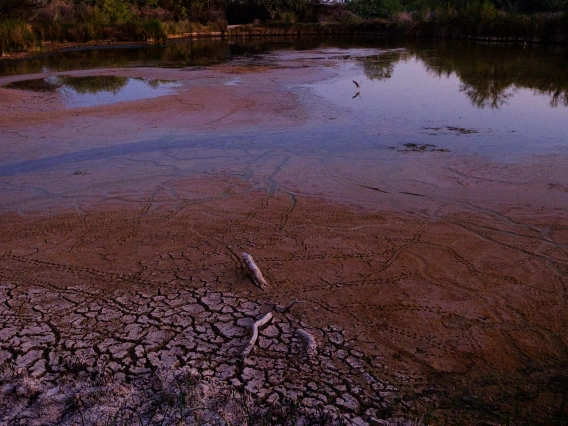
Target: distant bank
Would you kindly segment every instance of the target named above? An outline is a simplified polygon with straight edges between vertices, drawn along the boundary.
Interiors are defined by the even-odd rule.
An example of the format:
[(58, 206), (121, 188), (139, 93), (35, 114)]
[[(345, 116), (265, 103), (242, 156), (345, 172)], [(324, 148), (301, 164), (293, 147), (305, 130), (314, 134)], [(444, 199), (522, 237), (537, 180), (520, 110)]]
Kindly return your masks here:
[(282, 23), (231, 25), (221, 22), (205, 25), (188, 22), (161, 22), (154, 20), (111, 26), (106, 26), (86, 32), (82, 25), (46, 29), (19, 20), (6, 20), (0, 22), (0, 57), (20, 57), (42, 51), (48, 51), (71, 46), (128, 42), (163, 43), (170, 38), (193, 37), (226, 37), (307, 36), (362, 35), (459, 39), (470, 39), (484, 41), (559, 44), (568, 44), (568, 14), (556, 14), (530, 15), (499, 14), (489, 19), (483, 19), (464, 17), (433, 16), (429, 19), (414, 20), (411, 15), (400, 14), (394, 19), (379, 19), (354, 23)]
[(416, 21), (409, 19), (368, 21), (354, 24), (331, 23), (321, 24), (279, 23), (259, 25), (244, 25), (228, 27), (226, 34), (230, 36), (278, 36), (327, 35), (366, 35), (461, 39), (472, 39), (484, 41), (564, 44), (568, 43), (568, 15), (556, 14), (530, 16), (524, 15), (507, 15), (499, 16), (490, 21), (466, 20), (462, 18), (448, 19), (444, 18)]

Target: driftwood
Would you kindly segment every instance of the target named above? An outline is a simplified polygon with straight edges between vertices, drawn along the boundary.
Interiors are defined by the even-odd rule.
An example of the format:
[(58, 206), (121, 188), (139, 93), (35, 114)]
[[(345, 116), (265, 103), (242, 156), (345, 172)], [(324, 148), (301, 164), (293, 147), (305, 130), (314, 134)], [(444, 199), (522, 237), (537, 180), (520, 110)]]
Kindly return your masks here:
[(295, 333), (303, 339), (306, 352), (308, 358), (314, 357), (317, 353), (317, 344), (315, 339), (312, 334), (303, 329), (297, 329)]
[(252, 325), (253, 334), (248, 344), (245, 348), (242, 354), (243, 361), (250, 353), (253, 349), (255, 344), (258, 337), (258, 333), (259, 327), (263, 326), (271, 320), (273, 316), (271, 312), (268, 312), (264, 317), (257, 321)]
[(264, 290), (264, 287), (268, 285), (262, 274), (260, 270), (255, 263), (251, 255), (247, 253), (242, 253), (242, 257), (249, 270), (255, 284), (259, 287)]
[(297, 303), (302, 303), (304, 302), (296, 299), (294, 299), (287, 305), (285, 306), (277, 305), (276, 304), (274, 308), (276, 312), (281, 313), (286, 313)]

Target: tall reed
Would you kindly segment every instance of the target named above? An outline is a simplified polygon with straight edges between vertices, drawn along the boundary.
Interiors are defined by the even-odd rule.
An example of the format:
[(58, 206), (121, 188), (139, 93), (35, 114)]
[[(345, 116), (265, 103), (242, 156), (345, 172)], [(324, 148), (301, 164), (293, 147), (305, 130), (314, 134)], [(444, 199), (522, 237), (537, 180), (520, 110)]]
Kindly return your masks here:
[(0, 20), (0, 57), (10, 53), (23, 50), (33, 50), (40, 47), (40, 42), (34, 33), (30, 24), (18, 19), (8, 19), (4, 20)]
[(163, 25), (165, 33), (169, 36), (180, 36), (189, 35), (197, 33), (204, 34), (219, 33), (224, 34), (227, 30), (227, 21), (222, 19), (211, 22), (209, 22), (205, 25), (201, 24), (201, 23), (188, 20), (170, 21), (165, 22)]

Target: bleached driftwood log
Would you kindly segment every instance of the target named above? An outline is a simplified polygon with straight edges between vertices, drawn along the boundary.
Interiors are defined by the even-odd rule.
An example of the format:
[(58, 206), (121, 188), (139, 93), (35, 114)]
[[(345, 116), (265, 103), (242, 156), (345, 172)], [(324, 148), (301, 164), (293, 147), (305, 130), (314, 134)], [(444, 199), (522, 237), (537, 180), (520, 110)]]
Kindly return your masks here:
[(312, 334), (303, 329), (297, 329), (295, 333), (303, 339), (306, 352), (308, 358), (314, 357), (317, 353), (317, 344), (315, 339)]
[(267, 324), (271, 320), (273, 316), (271, 312), (269, 312), (262, 318), (254, 323), (253, 322), (252, 328), (253, 334), (248, 344), (245, 348), (242, 354), (243, 360), (248, 356), (254, 347), (255, 344), (258, 337), (258, 332), (259, 328)]
[(242, 257), (249, 270), (255, 284), (264, 290), (264, 287), (268, 285), (262, 274), (260, 270), (255, 263), (251, 255), (247, 253), (242, 253)]
[(280, 305), (275, 305), (275, 307), (274, 308), (276, 312), (281, 313), (286, 313), (297, 303), (302, 303), (304, 302), (296, 299), (293, 299), (289, 304), (284, 306)]

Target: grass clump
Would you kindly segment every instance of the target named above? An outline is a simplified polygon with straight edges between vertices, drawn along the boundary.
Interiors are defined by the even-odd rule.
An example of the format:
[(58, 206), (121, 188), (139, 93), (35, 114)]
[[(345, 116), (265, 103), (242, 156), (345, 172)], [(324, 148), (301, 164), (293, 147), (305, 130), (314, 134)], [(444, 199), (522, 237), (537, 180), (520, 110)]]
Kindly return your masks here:
[(36, 35), (33, 31), (31, 25), (19, 19), (7, 19), (5, 20), (0, 20), (0, 56), (23, 50), (37, 50), (41, 45)]
[(187, 20), (170, 20), (163, 23), (163, 31), (169, 36), (178, 37), (199, 34), (209, 34), (216, 33), (225, 34), (227, 31), (227, 22), (221, 19), (208, 22), (205, 24), (198, 22), (191, 21), (186, 19)]
[(61, 7), (57, 8), (54, 6), (43, 10), (38, 14), (38, 18), (33, 21), (33, 30), (41, 40), (48, 42), (77, 42), (81, 43), (106, 40), (117, 41), (153, 41), (157, 43), (164, 42), (167, 38), (163, 25), (158, 19), (151, 17), (140, 17), (133, 13), (110, 13), (103, 8), (98, 6), (92, 7), (88, 6), (71, 8), (67, 7)]
[(101, 359), (92, 365), (82, 358), (74, 358), (63, 361), (57, 385), (42, 383), (41, 379), (32, 378), (27, 370), (6, 363), (0, 366), (0, 416), (6, 424), (26, 424), (32, 419), (42, 419), (43, 424), (56, 424), (61, 426), (84, 425), (103, 425), (126, 426), (134, 425), (189, 426), (250, 426), (273, 425), (292, 426), (298, 424), (337, 426), (345, 424), (340, 411), (327, 411), (322, 408), (309, 409), (301, 405), (297, 400), (285, 398), (271, 403), (260, 401), (244, 390), (236, 388), (218, 379), (203, 376), (195, 369), (187, 367), (158, 368), (151, 376), (141, 378), (134, 384), (125, 382), (114, 376), (107, 361)]

